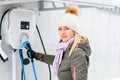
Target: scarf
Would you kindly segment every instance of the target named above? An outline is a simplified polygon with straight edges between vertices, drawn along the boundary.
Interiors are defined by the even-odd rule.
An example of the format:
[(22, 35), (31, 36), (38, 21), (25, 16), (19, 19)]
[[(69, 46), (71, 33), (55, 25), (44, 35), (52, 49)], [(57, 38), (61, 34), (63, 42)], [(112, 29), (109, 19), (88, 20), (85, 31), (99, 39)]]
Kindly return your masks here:
[(57, 75), (59, 67), (61, 63), (64, 51), (66, 51), (67, 48), (69, 44), (73, 42), (74, 40), (74, 38), (71, 38), (71, 39), (65, 42), (60, 42), (57, 47), (56, 49), (56, 53), (53, 63), (53, 70), (55, 75)]

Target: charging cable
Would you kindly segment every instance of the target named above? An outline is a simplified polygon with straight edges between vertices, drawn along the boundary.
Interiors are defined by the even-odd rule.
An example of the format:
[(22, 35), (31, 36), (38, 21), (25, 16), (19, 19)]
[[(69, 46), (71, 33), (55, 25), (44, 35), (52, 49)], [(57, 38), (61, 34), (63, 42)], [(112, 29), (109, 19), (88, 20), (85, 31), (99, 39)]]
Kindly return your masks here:
[[(32, 57), (31, 59), (32, 67), (34, 74), (35, 80), (39, 80), (37, 78), (36, 70), (34, 65), (34, 61)], [(28, 50), (32, 50), (30, 45), (29, 41), (25, 41), (24, 43), (23, 41), (23, 46)], [(29, 52), (28, 53), (28, 54), (31, 58), (31, 53)]]

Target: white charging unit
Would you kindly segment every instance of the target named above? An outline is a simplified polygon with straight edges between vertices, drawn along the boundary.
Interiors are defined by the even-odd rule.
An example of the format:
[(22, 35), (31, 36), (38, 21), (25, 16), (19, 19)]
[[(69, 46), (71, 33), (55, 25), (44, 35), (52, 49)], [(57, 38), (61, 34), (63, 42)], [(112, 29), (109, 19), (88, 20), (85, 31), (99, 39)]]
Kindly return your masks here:
[[(27, 40), (32, 44), (34, 44), (35, 35), (36, 23), (36, 16), (34, 11), (32, 10), (25, 9), (19, 8), (15, 8), (17, 9), (13, 9), (7, 13), (3, 20), (2, 29), (2, 41), (7, 44), (12, 46), (13, 49), (20, 49), (24, 48), (22, 46), (22, 41), (23, 43), (26, 39)], [(17, 80), (16, 77), (16, 54), (13, 50), (12, 52), (12, 80)]]

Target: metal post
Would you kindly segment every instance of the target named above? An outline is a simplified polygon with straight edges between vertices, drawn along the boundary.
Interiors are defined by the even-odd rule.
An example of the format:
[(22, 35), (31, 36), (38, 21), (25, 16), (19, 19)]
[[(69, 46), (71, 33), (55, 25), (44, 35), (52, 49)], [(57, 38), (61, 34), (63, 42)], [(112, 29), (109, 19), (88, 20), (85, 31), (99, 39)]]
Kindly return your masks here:
[(17, 80), (16, 75), (16, 54), (14, 50), (12, 50), (12, 80)]

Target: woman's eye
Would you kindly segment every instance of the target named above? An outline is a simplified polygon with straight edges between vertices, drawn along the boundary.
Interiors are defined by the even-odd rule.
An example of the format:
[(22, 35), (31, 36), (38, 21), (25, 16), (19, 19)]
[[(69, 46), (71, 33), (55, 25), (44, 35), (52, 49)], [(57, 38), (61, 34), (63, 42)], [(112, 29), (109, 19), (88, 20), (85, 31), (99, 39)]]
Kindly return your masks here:
[(60, 28), (62, 27), (58, 28), (58, 31), (67, 30), (71, 29), (67, 27)]
[(67, 30), (70, 29), (66, 27), (65, 29)]
[(59, 28), (58, 31), (61, 31), (63, 29)]

